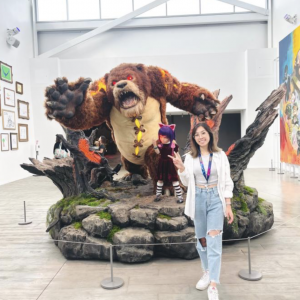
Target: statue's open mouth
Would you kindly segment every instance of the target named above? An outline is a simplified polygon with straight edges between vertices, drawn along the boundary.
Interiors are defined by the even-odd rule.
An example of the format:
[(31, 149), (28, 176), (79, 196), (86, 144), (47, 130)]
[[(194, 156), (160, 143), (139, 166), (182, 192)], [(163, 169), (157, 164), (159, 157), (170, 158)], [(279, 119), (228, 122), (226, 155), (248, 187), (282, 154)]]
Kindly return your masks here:
[(120, 106), (124, 109), (128, 109), (133, 107), (137, 104), (140, 99), (139, 98), (137, 95), (130, 91), (123, 91), (125, 92), (121, 92), (119, 97), (120, 101)]

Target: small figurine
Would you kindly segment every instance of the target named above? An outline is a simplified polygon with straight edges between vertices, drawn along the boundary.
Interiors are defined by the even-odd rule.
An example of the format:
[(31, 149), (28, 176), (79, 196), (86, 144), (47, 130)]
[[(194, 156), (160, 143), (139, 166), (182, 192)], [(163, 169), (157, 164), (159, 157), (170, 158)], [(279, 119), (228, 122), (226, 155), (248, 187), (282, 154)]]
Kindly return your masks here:
[(159, 123), (160, 128), (158, 134), (158, 142), (153, 138), (153, 146), (156, 153), (161, 155), (160, 156), (158, 165), (157, 176), (158, 179), (157, 184), (156, 196), (155, 201), (160, 201), (161, 199), (163, 185), (167, 183), (172, 183), (176, 195), (178, 199), (176, 203), (183, 203), (182, 191), (179, 184), (179, 180), (177, 172), (172, 159), (168, 155), (174, 156), (174, 152), (178, 152), (178, 146), (175, 140), (175, 124), (167, 125)]

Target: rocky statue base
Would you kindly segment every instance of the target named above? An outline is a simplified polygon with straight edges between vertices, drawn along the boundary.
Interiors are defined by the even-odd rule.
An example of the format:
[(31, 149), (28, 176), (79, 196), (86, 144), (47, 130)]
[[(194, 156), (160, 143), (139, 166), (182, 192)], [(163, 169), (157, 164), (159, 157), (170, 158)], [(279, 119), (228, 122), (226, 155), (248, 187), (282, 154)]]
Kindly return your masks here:
[[(107, 182), (101, 187), (113, 195), (117, 199), (114, 203), (107, 199), (99, 199), (84, 195), (62, 199), (49, 209), (47, 218), (48, 230), (55, 242), (64, 256), (68, 259), (86, 259), (109, 260), (109, 249), (111, 244), (124, 246), (113, 247), (114, 251), (114, 259), (127, 263), (136, 263), (149, 261), (153, 256), (189, 259), (197, 258), (198, 254), (194, 243), (171, 245), (167, 243), (196, 242), (193, 224), (192, 220), (184, 215), (184, 204), (178, 204), (175, 197), (169, 196), (163, 196), (160, 202), (154, 202), (153, 186), (150, 180), (144, 186), (135, 186), (128, 182), (120, 180), (113, 183)], [(258, 197), (257, 190), (245, 187), (244, 192), (234, 196), (233, 201), (233, 209), (235, 217), (234, 224), (228, 225), (225, 219), (223, 239), (233, 239), (255, 235), (271, 228), (274, 221), (272, 204)], [(128, 244), (152, 244), (148, 246), (125, 246)]]

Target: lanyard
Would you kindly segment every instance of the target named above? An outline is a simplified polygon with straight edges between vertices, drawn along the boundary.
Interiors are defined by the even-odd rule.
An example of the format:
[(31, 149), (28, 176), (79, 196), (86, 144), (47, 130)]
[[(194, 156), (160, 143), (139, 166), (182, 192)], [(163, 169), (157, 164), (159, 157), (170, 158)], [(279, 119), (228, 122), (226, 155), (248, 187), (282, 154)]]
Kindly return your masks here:
[(206, 173), (203, 162), (200, 151), (199, 153), (199, 158), (202, 171), (203, 175), (207, 182), (207, 184), (210, 176), (211, 170), (211, 169), (213, 154), (214, 153), (210, 153), (209, 162), (207, 173)]

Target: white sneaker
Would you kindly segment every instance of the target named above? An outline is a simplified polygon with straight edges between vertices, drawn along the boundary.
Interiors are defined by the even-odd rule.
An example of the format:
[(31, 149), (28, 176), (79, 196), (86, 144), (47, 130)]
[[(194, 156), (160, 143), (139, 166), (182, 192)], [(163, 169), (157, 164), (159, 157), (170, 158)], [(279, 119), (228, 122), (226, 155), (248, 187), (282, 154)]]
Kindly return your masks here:
[(208, 299), (211, 300), (219, 300), (218, 291), (216, 287), (209, 286), (208, 291)]
[(204, 290), (208, 287), (210, 283), (209, 273), (210, 272), (206, 271), (201, 278), (197, 283), (196, 285), (196, 289), (200, 290)]

